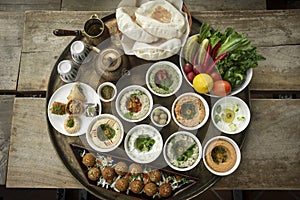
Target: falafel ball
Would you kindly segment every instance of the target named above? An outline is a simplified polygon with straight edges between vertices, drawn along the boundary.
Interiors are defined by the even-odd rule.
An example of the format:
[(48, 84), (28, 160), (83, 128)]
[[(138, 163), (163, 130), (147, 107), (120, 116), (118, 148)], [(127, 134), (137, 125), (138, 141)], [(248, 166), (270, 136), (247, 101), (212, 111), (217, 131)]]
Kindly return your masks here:
[(142, 191), (143, 187), (144, 186), (142, 181), (140, 180), (135, 180), (131, 182), (130, 185), (130, 189), (133, 193), (138, 194)]
[(124, 175), (128, 172), (128, 167), (126, 163), (121, 161), (117, 163), (115, 167), (115, 170), (116, 174), (123, 176)]
[(105, 180), (110, 183), (112, 183), (115, 177), (115, 171), (112, 167), (108, 166), (106, 166), (102, 171), (102, 175)]
[(100, 169), (96, 167), (93, 167), (89, 169), (88, 174), (88, 178), (93, 181), (95, 181), (99, 179), (101, 174), (101, 173)]
[(128, 179), (124, 178), (121, 178), (116, 181), (116, 186), (115, 184), (116, 189), (120, 191), (120, 192), (124, 192), (128, 189), (129, 185)]
[(160, 185), (159, 188), (159, 192), (160, 196), (165, 198), (170, 196), (172, 193), (172, 188), (170, 184), (168, 183), (164, 183)]
[(134, 176), (138, 176), (139, 175), (143, 172), (142, 168), (139, 164), (133, 163), (129, 166), (129, 173), (130, 173)]
[(144, 191), (146, 195), (150, 197), (156, 194), (158, 190), (157, 185), (152, 182), (148, 182), (144, 187)]
[(148, 175), (151, 181), (155, 183), (157, 183), (161, 180), (162, 176), (161, 172), (157, 169), (155, 170), (153, 170), (148, 173)]
[(96, 160), (96, 157), (91, 153), (87, 153), (83, 156), (82, 161), (82, 162), (85, 166), (90, 167), (94, 165)]

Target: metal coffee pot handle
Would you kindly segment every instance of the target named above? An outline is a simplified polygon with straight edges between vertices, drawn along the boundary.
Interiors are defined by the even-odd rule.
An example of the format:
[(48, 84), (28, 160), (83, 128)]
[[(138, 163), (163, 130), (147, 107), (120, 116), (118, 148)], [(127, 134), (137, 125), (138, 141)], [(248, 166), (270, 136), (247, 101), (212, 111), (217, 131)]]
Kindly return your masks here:
[(53, 34), (57, 36), (82, 36), (83, 34), (81, 30), (69, 30), (59, 29), (55, 29), (54, 31), (53, 29)]

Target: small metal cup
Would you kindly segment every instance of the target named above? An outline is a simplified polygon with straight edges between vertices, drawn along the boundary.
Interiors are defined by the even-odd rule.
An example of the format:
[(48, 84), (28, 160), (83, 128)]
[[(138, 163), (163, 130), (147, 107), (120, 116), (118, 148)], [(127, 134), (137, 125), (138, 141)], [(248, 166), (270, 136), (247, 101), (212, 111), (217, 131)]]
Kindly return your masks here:
[(91, 59), (88, 55), (89, 55), (90, 51), (89, 45), (81, 41), (74, 41), (71, 46), (70, 49), (71, 55), (74, 61), (79, 64), (86, 63)]
[(78, 75), (79, 69), (79, 65), (76, 63), (70, 60), (64, 60), (60, 62), (57, 67), (57, 70), (59, 74), (61, 79), (65, 82), (68, 83), (77, 81), (79, 77)]
[(105, 27), (105, 26), (102, 20), (95, 14), (94, 14), (90, 17), (91, 18), (87, 20), (84, 25), (84, 35), (86, 36), (90, 43), (96, 46), (102, 41), (102, 38), (100, 37), (104, 31)]

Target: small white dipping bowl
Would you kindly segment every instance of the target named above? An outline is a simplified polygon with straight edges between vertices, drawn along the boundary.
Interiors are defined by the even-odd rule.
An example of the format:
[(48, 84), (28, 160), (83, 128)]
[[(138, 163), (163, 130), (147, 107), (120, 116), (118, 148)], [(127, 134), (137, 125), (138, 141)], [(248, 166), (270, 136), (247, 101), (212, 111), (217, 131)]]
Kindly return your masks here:
[[(155, 107), (152, 111), (150, 117), (153, 124), (158, 127), (163, 127), (169, 124), (171, 120), (171, 116), (170, 112), (166, 107), (162, 106), (157, 106), (159, 107)], [(161, 120), (165, 120), (165, 123), (161, 124), (158, 122), (157, 121), (163, 119)], [(156, 113), (159, 112), (161, 113), (160, 116), (157, 116)], [(167, 116), (161, 116), (161, 114), (165, 114)]]
[[(176, 98), (172, 105), (171, 111), (172, 117), (176, 124), (180, 127), (187, 130), (195, 130), (201, 128), (207, 121), (209, 117), (209, 113), (210, 113), (208, 104), (204, 98), (198, 94), (190, 92), (189, 92), (181, 95)], [(175, 112), (175, 108), (177, 103), (180, 99), (186, 97), (190, 97), (188, 96), (195, 97), (201, 101), (205, 109), (205, 115), (203, 120), (198, 124), (194, 126), (188, 126), (184, 125), (177, 120)]]
[[(205, 167), (212, 173), (219, 176), (225, 176), (230, 174), (234, 172), (238, 167), (240, 163), (241, 159), (241, 153), (239, 147), (236, 143), (235, 141), (228, 137), (224, 136), (218, 136), (211, 138), (205, 145), (203, 149), (203, 159)], [(211, 157), (211, 153), (215, 146), (221, 146), (223, 145), (217, 144), (216, 143), (216, 142), (221, 141), (223, 141), (222, 140), (232, 145), (232, 147), (234, 150), (236, 154), (236, 160), (234, 164), (233, 164), (231, 168), (225, 171), (218, 170), (218, 171), (212, 168), (211, 166), (216, 166), (217, 164), (211, 159), (212, 160), (208, 161), (209, 157)], [(222, 168), (222, 164), (218, 164), (218, 167)], [(233, 154), (231, 153), (233, 152), (229, 153), (229, 156)], [(210, 146), (213, 145), (215, 145), (214, 146)], [(208, 164), (211, 163), (213, 164)]]
[[(172, 134), (172, 135), (168, 137), (164, 145), (163, 154), (165, 160), (169, 166), (175, 170), (180, 171), (187, 171), (193, 169), (200, 162), (202, 155), (202, 147), (200, 142), (198, 138), (193, 134), (189, 132), (185, 131), (179, 131)], [(182, 149), (183, 151), (182, 153), (187, 152), (184, 150), (187, 150), (192, 144), (192, 140), (194, 141), (198, 150), (198, 153), (197, 153), (193, 156), (189, 158), (188, 159), (185, 163), (181, 162), (181, 166), (180, 168), (178, 163), (177, 167), (174, 163), (178, 161), (174, 159), (175, 155), (170, 155), (175, 150), (171, 148), (179, 149)], [(173, 159), (172, 160), (171, 156), (174, 156)], [(183, 148), (185, 147), (186, 149)]]
[[(242, 132), (249, 124), (251, 116), (249, 108), (245, 102), (241, 99), (237, 97), (233, 96), (227, 96), (218, 100), (214, 105), (211, 112), (211, 116), (214, 126), (220, 131), (227, 134), (236, 134)], [(224, 116), (226, 116), (226, 109), (230, 110), (234, 113), (234, 117), (232, 116), (233, 119), (232, 122), (227, 122), (223, 120)]]
[[(109, 152), (117, 148), (121, 143), (123, 139), (124, 135), (124, 130), (123, 126), (121, 122), (118, 118), (113, 115), (109, 114), (100, 114), (100, 115), (94, 118), (91, 122), (89, 126), (86, 134), (86, 138), (89, 145), (95, 150), (101, 152)], [(115, 136), (111, 139), (105, 141), (101, 141), (97, 135), (97, 129), (100, 129), (101, 124), (106, 124), (111, 125), (112, 128), (116, 131)]]
[[(130, 159), (131, 159), (135, 162), (140, 163), (148, 163), (152, 162), (157, 159), (160, 155), (163, 148), (163, 140), (158, 130), (152, 126), (146, 124), (142, 124), (136, 126), (129, 130), (125, 137), (124, 144), (125, 150)], [(149, 151), (140, 151), (140, 150), (136, 148), (135, 143), (138, 138), (142, 138), (143, 137), (148, 137), (152, 139), (155, 141), (152, 147)]]
[[(116, 84), (114, 84), (110, 82), (105, 82), (101, 84), (100, 84), (98, 88), (97, 89), (97, 94), (98, 94), (101, 101), (105, 102), (109, 102), (113, 100), (114, 100), (115, 96), (116, 98), (117, 93), (117, 89), (115, 85)], [(111, 87), (112, 89), (113, 95), (112, 93), (111, 98), (107, 98), (109, 99), (103, 97), (102, 92), (102, 90), (106, 87)]]
[[(116, 102), (115, 107), (116, 105), (116, 110), (119, 116), (126, 121), (131, 122), (138, 122), (143, 120), (150, 114), (153, 107), (153, 100), (150, 92), (145, 88), (141, 86), (137, 85), (132, 85), (127, 87), (126, 87), (122, 90), (120, 92), (117, 96)], [(132, 115), (134, 116), (130, 118), (131, 114), (126, 107), (126, 104), (128, 99), (132, 94), (136, 94), (138, 93), (143, 93), (143, 97), (139, 96), (136, 96), (142, 101), (144, 101), (142, 99), (147, 97), (148, 99), (148, 105), (144, 102), (141, 102), (142, 104), (141, 113), (138, 114), (136, 113)]]
[[(146, 76), (146, 84), (149, 90), (154, 94), (161, 97), (166, 97), (170, 96), (174, 94), (178, 91), (181, 86), (182, 82), (182, 75), (180, 70), (178, 66), (171, 62), (167, 61), (162, 61), (154, 63), (147, 71)], [(155, 82), (155, 78), (156, 74), (161, 70), (166, 70), (167, 73), (172, 76), (171, 79), (173, 82), (170, 87), (170, 90), (165, 90), (156, 86)], [(172, 71), (174, 74), (169, 73)], [(154, 88), (154, 87), (158, 89), (154, 89)]]

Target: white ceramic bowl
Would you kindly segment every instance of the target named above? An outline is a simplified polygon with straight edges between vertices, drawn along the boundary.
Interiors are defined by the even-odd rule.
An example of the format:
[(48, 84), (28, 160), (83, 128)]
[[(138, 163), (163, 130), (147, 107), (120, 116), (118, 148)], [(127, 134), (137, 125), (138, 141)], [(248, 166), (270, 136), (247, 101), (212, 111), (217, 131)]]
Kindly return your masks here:
[[(103, 82), (105, 83), (100, 84), (98, 88), (97, 89), (97, 94), (98, 94), (101, 101), (105, 102), (109, 102), (113, 100), (114, 100), (115, 96), (116, 98), (117, 93), (117, 89), (115, 85), (116, 84), (114, 84), (110, 82)], [(113, 93), (111, 97), (111, 98), (108, 99), (103, 97), (101, 91), (104, 87), (108, 87), (107, 86), (112, 88)]]
[[(198, 94), (190, 92), (189, 92), (181, 95), (176, 98), (172, 105), (171, 111), (172, 117), (176, 124), (180, 127), (187, 130), (195, 130), (201, 128), (207, 121), (209, 117), (209, 107), (206, 101), (203, 97)], [(176, 117), (175, 112), (175, 110), (174, 112), (177, 103), (181, 98), (190, 97), (188, 96), (195, 97), (201, 101), (205, 109), (205, 115), (203, 120), (198, 124), (194, 126), (187, 126), (179, 122)]]
[[(113, 115), (109, 114), (101, 114), (93, 119), (90, 124), (87, 131), (86, 136), (87, 141), (90, 146), (95, 150), (101, 152), (109, 152), (117, 148), (121, 143), (123, 139), (124, 135), (124, 130), (123, 126), (121, 122), (118, 118)], [(100, 130), (100, 125), (104, 125), (102, 124), (107, 124), (116, 131), (114, 137), (110, 139), (105, 141), (105, 142), (100, 140), (96, 133), (97, 133), (96, 129)]]
[[(137, 85), (132, 85), (127, 87), (120, 91), (120, 92), (117, 96), (116, 102), (115, 107), (116, 105), (116, 110), (119, 116), (123, 119), (129, 122), (138, 122), (143, 120), (150, 114), (153, 107), (153, 100), (151, 95), (149, 91), (145, 88), (141, 86)], [(130, 95), (137, 94), (139, 93), (143, 95), (141, 96), (137, 96), (140, 100), (142, 104), (142, 108), (139, 112), (133, 113), (135, 112), (130, 112), (126, 107), (127, 100), (130, 98)], [(145, 101), (141, 100), (143, 99), (147, 101)]]
[[(246, 78), (243, 83), (239, 86), (233, 89), (229, 95), (235, 95), (239, 93), (245, 89), (249, 84), (252, 78), (253, 74), (253, 69), (251, 68), (249, 69), (248, 69), (246, 74)], [(186, 75), (183, 69), (183, 67), (186, 63), (185, 59), (183, 54), (184, 48), (181, 48), (179, 61), (180, 63), (180, 68), (182, 72), (184, 78), (192, 88), (193, 86), (193, 84), (188, 80)], [(216, 95), (208, 93), (204, 95), (215, 97), (221, 97)], [(188, 38), (189, 39), (191, 37), (195, 36), (193, 35)], [(198, 33), (197, 35), (199, 35)]]
[[(222, 136), (217, 136), (215, 137), (210, 139), (205, 145), (203, 149), (203, 161), (206, 168), (212, 173), (219, 176), (225, 176), (230, 174), (234, 172), (238, 167), (240, 163), (241, 159), (241, 153), (239, 147), (236, 143), (235, 141), (228, 137)], [(212, 162), (214, 161), (209, 161), (207, 160), (210, 155), (210, 152), (208, 152), (208, 148), (210, 149), (214, 149), (208, 146), (215, 144), (214, 143), (217, 141), (221, 141), (223, 140), (231, 144), (234, 149), (236, 153), (236, 160), (234, 164), (231, 168), (226, 171), (223, 172), (214, 170), (208, 163), (208, 162)]]
[[(174, 94), (178, 91), (181, 86), (182, 82), (182, 75), (178, 66), (171, 62), (167, 61), (161, 61), (155, 63), (147, 70), (146, 77), (146, 84), (149, 90), (154, 94), (161, 97), (166, 97), (170, 96)], [(172, 77), (173, 85), (171, 85), (171, 89), (167, 91), (163, 89), (156, 86), (155, 81), (155, 74), (160, 70), (165, 70), (174, 72), (174, 74), (172, 74)], [(168, 66), (168, 69), (165, 67)]]
[[(171, 120), (171, 116), (170, 112), (166, 107), (162, 106), (157, 106), (159, 107), (155, 107), (152, 111), (150, 117), (153, 124), (158, 127), (163, 127), (169, 124)], [(154, 118), (155, 112), (157, 112), (157, 110), (161, 110), (162, 111), (167, 115), (166, 122), (167, 123), (162, 124), (158, 123)]]
[[(169, 166), (175, 170), (180, 171), (187, 171), (193, 169), (200, 162), (202, 155), (202, 147), (200, 142), (198, 138), (193, 134), (189, 132), (185, 131), (179, 131), (172, 134), (172, 135), (168, 137), (164, 145), (163, 154), (165, 160)], [(175, 145), (181, 145), (188, 148), (192, 145), (192, 140), (194, 141), (197, 147), (198, 151), (193, 158), (188, 158), (188, 160), (180, 167), (173, 164), (174, 163), (178, 161), (174, 159), (176, 156), (175, 155), (171, 155), (173, 150), (173, 148), (178, 149), (183, 149), (181, 148), (172, 147)]]
[[(152, 162), (157, 159), (160, 155), (163, 148), (163, 140), (158, 130), (152, 126), (146, 124), (143, 124), (135, 126), (133, 128), (129, 130), (125, 137), (124, 144), (125, 150), (130, 159), (131, 159), (135, 162), (140, 163), (148, 163)], [(137, 140), (140, 136), (144, 137), (148, 137), (154, 139), (154, 143), (152, 147), (149, 151), (142, 151), (138, 150), (135, 146), (136, 138)]]
[[(214, 105), (212, 109), (211, 114), (212, 121), (215, 127), (219, 130), (224, 133), (231, 134), (236, 134), (242, 132), (249, 124), (251, 116), (249, 108), (245, 102), (241, 99), (237, 97), (233, 96), (227, 96), (218, 100)], [(231, 122), (226, 122), (224, 121), (222, 116), (226, 116), (226, 113), (232, 113), (230, 112), (225, 112), (225, 108), (231, 110), (234, 114), (233, 121)]]

